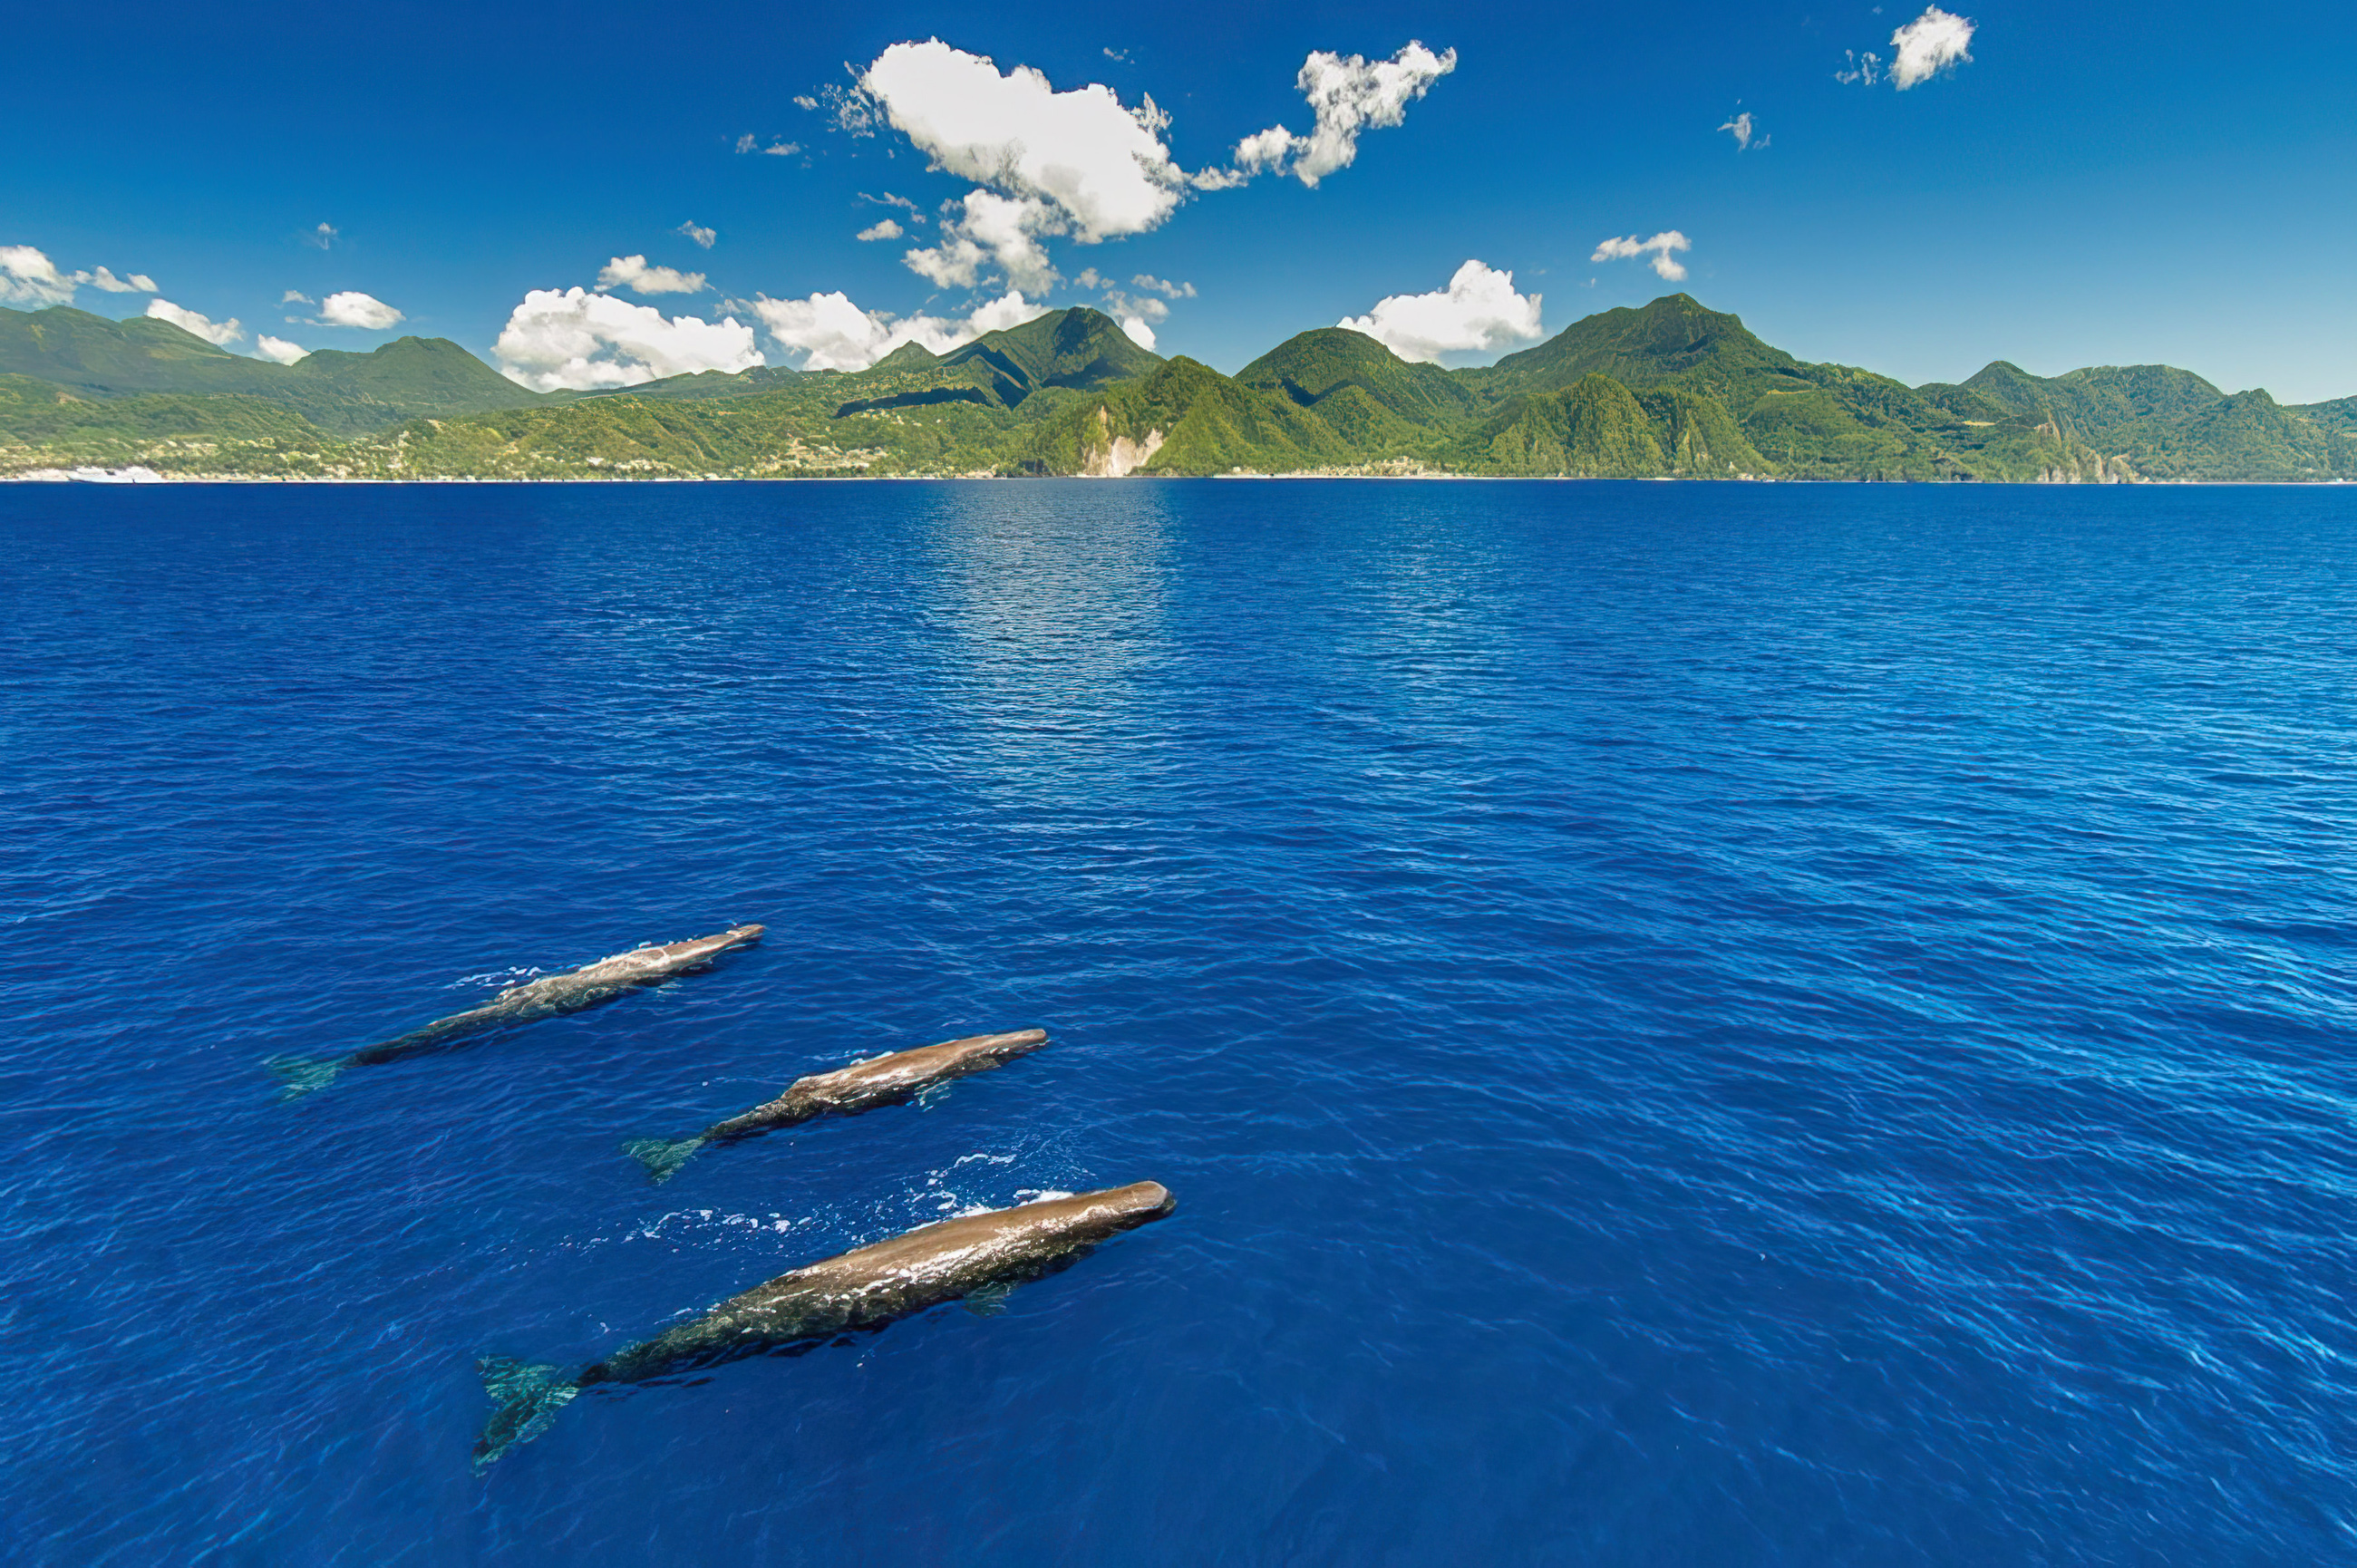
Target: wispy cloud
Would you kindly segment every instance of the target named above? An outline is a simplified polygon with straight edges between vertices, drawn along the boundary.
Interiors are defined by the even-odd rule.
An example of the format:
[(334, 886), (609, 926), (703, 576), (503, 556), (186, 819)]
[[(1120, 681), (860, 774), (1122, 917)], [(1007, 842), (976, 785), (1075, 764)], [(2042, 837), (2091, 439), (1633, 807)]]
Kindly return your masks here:
[(1337, 325), (1378, 339), (1405, 360), (1435, 362), (1449, 352), (1490, 351), (1541, 336), (1541, 295), (1516, 293), (1512, 274), (1469, 258), (1455, 274), (1445, 290), (1419, 295), (1386, 296), (1365, 316), (1343, 318)]
[(161, 298), (149, 300), (144, 315), (164, 320), (219, 347), (225, 347), (243, 335), (241, 324), (235, 317), (223, 322), (216, 322), (202, 315)]
[(294, 304), (316, 305), (317, 301), (310, 296), (296, 290), (289, 289), (283, 294), (281, 300), (277, 303), (282, 306)]
[(739, 154), (759, 154), (769, 156), (790, 156), (801, 153), (802, 149), (800, 144), (774, 137), (770, 145), (760, 145), (760, 138), (750, 132), (740, 135), (736, 144), (736, 151)]
[(340, 233), (339, 230), (327, 222), (322, 221), (303, 236), (305, 242), (323, 250), (330, 249)]
[(76, 281), (104, 292), (120, 294), (135, 293), (154, 294), (157, 291), (155, 282), (145, 274), (134, 274), (124, 277), (118, 277), (103, 265), (90, 271), (72, 274)]
[(644, 254), (612, 258), (601, 270), (595, 288), (601, 294), (620, 288), (646, 295), (671, 294), (694, 294), (706, 288), (706, 275), (700, 273), (683, 273), (668, 266), (650, 265)]
[(1717, 129), (1732, 136), (1739, 151), (1764, 150), (1770, 145), (1770, 138), (1760, 129), (1752, 114), (1747, 111), (1738, 113)]
[(684, 221), (673, 232), (693, 242), (702, 248), (708, 250), (714, 247), (716, 241), (716, 231), (713, 228), (699, 226), (692, 220)]
[(1688, 251), (1691, 247), (1689, 240), (1679, 231), (1664, 231), (1641, 242), (1634, 237), (1610, 238), (1600, 242), (1591, 256), (1591, 262), (1637, 258), (1650, 255), (1649, 266), (1663, 279), (1673, 282), (1683, 281), (1688, 276), (1687, 269), (1674, 258), (1674, 252)]

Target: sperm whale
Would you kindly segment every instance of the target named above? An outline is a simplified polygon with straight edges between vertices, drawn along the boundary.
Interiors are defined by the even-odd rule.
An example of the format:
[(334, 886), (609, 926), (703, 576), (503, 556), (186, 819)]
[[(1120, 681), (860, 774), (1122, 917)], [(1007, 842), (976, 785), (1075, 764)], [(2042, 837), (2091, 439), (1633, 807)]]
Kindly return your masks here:
[(630, 1346), (567, 1379), (556, 1367), (489, 1357), (478, 1364), (495, 1409), (474, 1451), (478, 1469), (544, 1433), (561, 1409), (583, 1391), (605, 1385), (641, 1383), (769, 1352), (805, 1348), (846, 1332), (876, 1328), (945, 1302), (992, 1293), (1053, 1273), (1114, 1236), (1168, 1216), (1176, 1201), (1161, 1184), (1148, 1181), (940, 1221), (778, 1276), (651, 1338)]
[(798, 1079), (772, 1100), (682, 1140), (648, 1139), (630, 1142), (624, 1148), (646, 1165), (651, 1181), (663, 1182), (702, 1147), (732, 1143), (828, 1115), (850, 1116), (884, 1106), (904, 1103), (932, 1086), (995, 1069), (1047, 1043), (1047, 1033), (1035, 1029), (974, 1036), (861, 1060), (839, 1069)]
[(266, 1064), (283, 1083), (282, 1098), (292, 1099), (324, 1088), (348, 1068), (383, 1064), (452, 1048), (467, 1040), (512, 1026), (591, 1007), (635, 989), (703, 968), (723, 952), (758, 941), (766, 929), (754, 923), (695, 939), (632, 950), (565, 973), (544, 976), (504, 990), (483, 1005), (437, 1020), (396, 1037), (340, 1057), (316, 1058), (280, 1058)]

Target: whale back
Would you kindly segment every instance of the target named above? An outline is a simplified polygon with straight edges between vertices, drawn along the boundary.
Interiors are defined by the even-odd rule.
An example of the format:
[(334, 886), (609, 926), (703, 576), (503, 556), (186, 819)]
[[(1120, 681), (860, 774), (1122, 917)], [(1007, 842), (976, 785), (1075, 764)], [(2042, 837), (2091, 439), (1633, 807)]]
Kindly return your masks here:
[(789, 1273), (722, 1303), (706, 1316), (629, 1348), (583, 1373), (581, 1382), (634, 1381), (842, 1332), (876, 1326), (996, 1283), (1017, 1283), (1051, 1272), (1096, 1244), (1172, 1213), (1176, 1201), (1159, 1183), (1144, 1182), (942, 1220)]
[(992, 1069), (1006, 1061), (1038, 1049), (1048, 1041), (1045, 1030), (1032, 1029), (969, 1036), (861, 1060), (828, 1072), (807, 1076), (793, 1082), (780, 1098), (823, 1106), (872, 1103), (879, 1098), (916, 1090), (934, 1082)]
[(664, 944), (651, 945), (607, 957), (571, 972), (544, 976), (501, 992), (492, 1004), (511, 1004), (565, 995), (607, 985), (627, 985), (674, 974), (705, 962), (725, 951), (757, 942), (765, 932), (764, 926), (754, 924), (734, 928), (720, 933)]

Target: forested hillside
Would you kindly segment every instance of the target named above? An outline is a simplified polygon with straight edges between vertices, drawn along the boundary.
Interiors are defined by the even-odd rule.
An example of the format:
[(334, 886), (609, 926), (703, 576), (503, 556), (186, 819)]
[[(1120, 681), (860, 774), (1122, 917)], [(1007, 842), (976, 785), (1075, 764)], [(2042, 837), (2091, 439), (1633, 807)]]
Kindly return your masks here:
[(1998, 360), (1962, 383), (1913, 387), (1856, 367), (1803, 362), (1683, 294), (1587, 317), (1543, 344), (1479, 369), (1405, 362), (1375, 338), (1336, 327), (1300, 333), (1230, 377), (1187, 358), (1167, 360), (1137, 346), (1099, 311), (1062, 309), (937, 356), (911, 342), (866, 371), (707, 372), (586, 394), (529, 392), (447, 339), (404, 338), (367, 354), (320, 351), (289, 367), (234, 356), (160, 319), (113, 322), (71, 308), (0, 312), (0, 474), (136, 465), (188, 476), (407, 478), (1334, 474), (1976, 481), (2314, 480), (2357, 478), (2357, 400), (2286, 408), (2260, 390), (2229, 395), (2190, 372), (2164, 366), (2100, 367), (2042, 379)]

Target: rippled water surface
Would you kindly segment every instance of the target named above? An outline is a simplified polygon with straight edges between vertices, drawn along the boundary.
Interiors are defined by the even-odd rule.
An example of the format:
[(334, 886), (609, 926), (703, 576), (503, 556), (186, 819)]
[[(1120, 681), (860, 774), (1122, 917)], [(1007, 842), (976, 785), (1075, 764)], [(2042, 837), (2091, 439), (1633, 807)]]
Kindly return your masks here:
[[(2357, 496), (2344, 491), (1143, 482), (489, 488), (0, 488), (0, 1102), (9, 1155), (0, 1169), (0, 1529), (26, 1563), (1958, 1564), (2298, 1564), (2357, 1552)], [(573, 1403), (546, 1434), (476, 1477), (483, 1354), (579, 1365), (789, 1267), (974, 1206), (1153, 1177), (1181, 1207), (982, 1317), (948, 1307), (853, 1343)], [(770, 936), (707, 974), (278, 1103), (265, 1058), (342, 1052), (468, 1005), (518, 977), (752, 919)], [(1039, 1024), (1049, 1049), (914, 1106), (709, 1153), (657, 1188), (619, 1147), (746, 1108), (804, 1071), (963, 1033)]]

